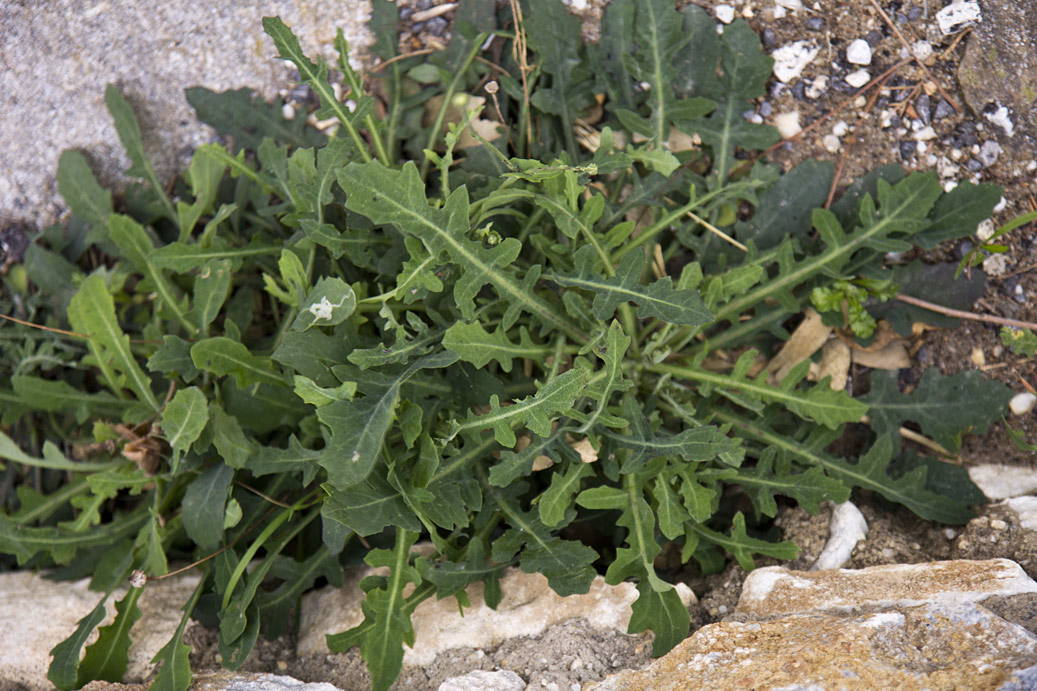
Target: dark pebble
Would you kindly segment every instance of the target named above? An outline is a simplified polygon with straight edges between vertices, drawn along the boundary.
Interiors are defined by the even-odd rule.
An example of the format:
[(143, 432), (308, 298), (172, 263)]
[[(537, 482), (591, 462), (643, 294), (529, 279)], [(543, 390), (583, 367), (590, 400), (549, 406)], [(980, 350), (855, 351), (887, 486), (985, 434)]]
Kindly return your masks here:
[(941, 98), (937, 104), (933, 114), (933, 119), (941, 119), (953, 115), (955, 111), (952, 105), (945, 99)]
[(899, 370), (898, 379), (901, 387), (914, 386), (917, 382), (917, 376), (911, 368), (904, 368)]
[(760, 104), (759, 113), (762, 117), (767, 117), (771, 115), (773, 109), (771, 103), (766, 101)]
[(931, 352), (928, 344), (923, 344), (918, 350), (915, 355), (915, 358), (920, 364), (927, 365), (931, 363)]
[(448, 28), (449, 24), (447, 20), (440, 16), (428, 20), (425, 24), (426, 32), (435, 36), (442, 36)]
[(915, 21), (922, 17), (923, 12), (921, 7), (913, 6), (907, 10), (907, 15), (909, 20)]
[(892, 97), (894, 102), (898, 103), (902, 102), (907, 99), (910, 94), (910, 89), (899, 89), (892, 92)]
[(917, 149), (917, 142), (907, 140), (909, 141), (901, 141), (899, 145), (899, 150), (901, 158), (905, 162), (912, 158), (915, 154)]
[(931, 98), (926, 94), (922, 94), (916, 98), (914, 105), (915, 110), (923, 124), (928, 126), (931, 122)]
[(803, 80), (798, 80), (790, 89), (790, 90), (794, 98), (800, 101), (806, 101), (805, 90), (806, 86)]
[(968, 148), (979, 143), (975, 123), (968, 121), (961, 121), (955, 128), (955, 132), (958, 142), (956, 148)]
[(292, 88), (289, 93), (289, 98), (293, 101), (299, 103), (305, 102), (310, 92), (310, 87), (306, 84), (298, 84)]
[(417, 35), (421, 33), (425, 30), (426, 26), (426, 22), (416, 22), (411, 25), (410, 30), (413, 35)]
[(742, 117), (746, 120), (751, 120), (755, 114), (756, 114), (754, 110), (750, 109), (742, 112)]
[(761, 38), (764, 49), (769, 49), (775, 46), (777, 41), (776, 34), (772, 28), (764, 28)]
[(1010, 295), (1014, 294), (1016, 288), (1019, 284), (1019, 280), (1017, 276), (1013, 276), (1006, 279), (1003, 283), (1001, 287), (1004, 292)]
[(970, 253), (975, 247), (974, 243), (968, 240), (964, 240), (964, 241), (960, 243), (956, 249), (956, 254), (958, 259), (962, 259)]
[(19, 225), (13, 225), (7, 228), (0, 228), (0, 262), (7, 260), (12, 260), (16, 262), (21, 262), (30, 244), (30, 240), (25, 228)]
[(981, 162), (971, 157), (966, 163), (966, 167), (969, 171), (974, 172), (978, 172), (983, 170), (984, 166)]
[(908, 22), (909, 20), (908, 16), (905, 13), (897, 12), (895, 16), (897, 22), (902, 24)]
[(883, 40), (883, 36), (880, 31), (874, 30), (870, 30), (865, 38), (870, 47), (874, 48)]
[(846, 93), (854, 90), (844, 79), (833, 75), (828, 84), (836, 91)]
[(410, 17), (415, 11), (413, 7), (408, 6), (400, 8), (399, 12), (398, 17), (400, 21), (404, 21), (410, 18)]
[(882, 96), (876, 100), (876, 106), (880, 109), (884, 109), (889, 106), (890, 101), (888, 97)]
[(416, 9), (421, 10), (431, 9), (434, 0), (417, 0), (416, 5)]
[(901, 119), (898, 115), (894, 114), (891, 116), (890, 121), (889, 128), (895, 128), (901, 126)]
[(1024, 304), (1027, 302), (1027, 296), (1024, 294), (1013, 294), (1013, 298), (1017, 303)]
[(818, 32), (824, 30), (825, 22), (823, 18), (814, 16), (816, 17), (811, 17), (805, 20), (804, 27), (808, 30)]

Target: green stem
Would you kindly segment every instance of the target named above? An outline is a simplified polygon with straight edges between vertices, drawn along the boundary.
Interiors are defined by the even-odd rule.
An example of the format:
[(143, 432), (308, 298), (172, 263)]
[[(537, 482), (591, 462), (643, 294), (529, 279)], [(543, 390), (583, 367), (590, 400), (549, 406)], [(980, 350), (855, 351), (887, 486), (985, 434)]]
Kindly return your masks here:
[[(440, 107), (431, 130), (426, 148), (430, 150), (434, 150), (444, 123), (446, 114), (453, 97), (461, 81), (489, 34), (483, 31), (474, 40), (468, 54), (457, 71), (456, 70), (451, 81), (446, 90), (443, 101)], [(426, 157), (421, 166), (420, 171), (421, 178), (425, 180), (431, 160)]]

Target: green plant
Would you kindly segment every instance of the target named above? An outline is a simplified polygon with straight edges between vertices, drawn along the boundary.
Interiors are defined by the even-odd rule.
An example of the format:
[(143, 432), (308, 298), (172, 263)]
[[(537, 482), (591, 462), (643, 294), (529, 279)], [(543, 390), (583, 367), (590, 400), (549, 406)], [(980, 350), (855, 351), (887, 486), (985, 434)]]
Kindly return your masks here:
[[(751, 372), (759, 352), (774, 352), (814, 288), (882, 269), (884, 253), (970, 234), (1001, 193), (991, 186), (962, 185), (945, 195), (936, 177), (886, 168), (855, 182), (830, 209), (822, 208), (833, 166), (809, 161), (786, 174), (749, 156), (778, 140), (775, 130), (744, 121), (745, 102), (761, 95), (772, 66), (744, 21), (717, 29), (698, 6), (676, 12), (669, 0), (614, 0), (606, 10), (600, 44), (580, 46), (576, 21), (556, 0), (529, 0), (525, 24), (506, 31), (489, 2), (462, 2), (451, 48), (429, 60), (398, 58), (383, 72), (378, 103), (362, 92), (339, 35), (340, 67), (352, 89), (353, 111), (334, 100), (323, 61), (311, 63), (280, 19), (263, 20), (282, 57), (293, 61), (341, 130), (329, 139), (242, 97), (194, 90), (191, 101), (245, 151), (210, 143), (199, 148), (172, 198), (157, 184), (129, 107), (113, 87), (106, 97), (141, 184), (117, 212), (79, 154), (62, 155), (58, 185), (75, 217), (66, 229), (48, 228), (26, 258), (30, 292), (7, 281), (4, 309), (55, 333), (7, 324), (0, 333), (6, 375), (0, 453), (20, 483), (0, 516), (0, 549), (24, 567), (59, 567), (54, 578), (92, 577), (91, 588), (106, 595), (55, 651), (49, 677), (59, 689), (122, 676), (140, 587), (116, 602), (118, 616), (79, 660), (85, 639), (103, 618), (107, 601), (131, 572), (137, 586), (168, 574), (170, 561), (192, 562), (203, 574), (174, 637), (155, 659), (162, 664), (152, 689), (186, 689), (191, 677), (182, 635), (190, 616), (217, 625), (224, 665), (240, 668), (260, 635), (279, 636), (299, 595), (317, 582), (340, 583), (346, 562), (389, 567), (389, 576), (365, 578), (364, 624), (327, 639), (333, 652), (359, 646), (378, 690), (398, 676), (414, 607), (431, 596), (465, 599), (464, 586), (482, 580), (490, 607), (499, 600), (498, 577), (510, 564), (544, 575), (559, 594), (585, 592), (600, 569), (608, 582), (638, 581), (630, 632), (655, 631), (654, 654), (664, 653), (689, 633), (689, 614), (654, 565), (665, 542), (708, 573), (722, 569), (727, 554), (750, 570), (755, 556), (791, 559), (796, 546), (766, 539), (781, 494), (816, 514), (824, 500), (845, 501), (854, 488), (872, 491), (929, 519), (964, 524), (982, 498), (963, 471), (902, 449), (897, 429), (910, 420), (947, 449), (998, 418), (1009, 392), (973, 372), (948, 378), (930, 370), (912, 395), (900, 394), (895, 373), (872, 373), (870, 394), (856, 399), (824, 382), (808, 384), (804, 360), (777, 384)], [(461, 151), (464, 124), (487, 118), (486, 110), (448, 118), (448, 108), (491, 77), (499, 85), (497, 137)], [(395, 4), (374, 2), (375, 53), (385, 61), (395, 56)], [(850, 426), (864, 445), (843, 457), (829, 448)], [(505, 46), (517, 31), (529, 42), (532, 68)], [(595, 94), (605, 95), (600, 131), (577, 118), (595, 109)], [(473, 60), (492, 33), (499, 68)], [(573, 540), (577, 523), (603, 536), (598, 543)], [(410, 550), (420, 537), (431, 542), (435, 555), (421, 558)], [(423, 104), (439, 93), (441, 104), (422, 127)], [(706, 366), (712, 352), (729, 355), (729, 368)], [(702, 146), (678, 146), (694, 133)]]

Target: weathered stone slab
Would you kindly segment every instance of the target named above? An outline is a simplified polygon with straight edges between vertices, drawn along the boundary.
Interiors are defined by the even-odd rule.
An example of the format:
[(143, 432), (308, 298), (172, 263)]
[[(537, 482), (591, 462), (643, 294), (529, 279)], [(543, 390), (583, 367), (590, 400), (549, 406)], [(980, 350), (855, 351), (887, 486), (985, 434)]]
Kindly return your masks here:
[(145, 0), (138, 2), (34, 0), (30, 2), (0, 2), (0, 148), (0, 216), (38, 226), (53, 221), (62, 208), (54, 178), (60, 153), (70, 147), (89, 153), (103, 182), (125, 187), (122, 172), (129, 166), (103, 101), (105, 85), (116, 83), (133, 105), (141, 122), (144, 144), (161, 179), (167, 179), (183, 167), (196, 146), (213, 138), (213, 130), (200, 124), (184, 96), (184, 88), (202, 86), (217, 91), (247, 87), (256, 89), (268, 101), (287, 85), (290, 73), (261, 27), (261, 17), (278, 15), (294, 29), (308, 55), (322, 54), (333, 65), (336, 55), (331, 46), (339, 27), (351, 45), (363, 50), (372, 40), (365, 24), (370, 14), (370, 0), (341, 0), (334, 2), (279, 0), (206, 2)]
[(1004, 558), (982, 561), (959, 560), (906, 565), (877, 566), (858, 570), (790, 571), (781, 567), (760, 568), (750, 573), (745, 582), (736, 612), (759, 617), (811, 612), (845, 612), (861, 609), (905, 607), (940, 601), (979, 602), (990, 597), (1037, 593), (1037, 584), (1014, 562)]
[[(95, 607), (102, 594), (88, 590), (88, 580), (69, 582), (52, 582), (30, 572), (0, 573), (0, 670), (3, 680), (25, 686), (31, 691), (54, 689), (46, 676), (50, 661), (50, 650), (74, 632), (78, 621)], [(184, 575), (149, 584), (138, 603), (143, 615), (133, 628), (126, 681), (134, 682), (143, 680), (153, 668), (149, 661), (171, 638), (179, 624), (182, 613), (181, 608), (197, 585), (199, 577), (195, 574)], [(115, 603), (126, 591), (120, 588), (107, 603), (108, 615), (101, 625), (111, 624), (115, 617)], [(97, 639), (96, 631), (88, 640), (88, 645)]]
[[(951, 604), (939, 603), (856, 616), (792, 615), (761, 622), (725, 622), (706, 626), (645, 670), (621, 672), (588, 689), (595, 691), (711, 691), (772, 688), (835, 689), (845, 688), (918, 690), (929, 689), (1005, 689), (1034, 678), (1033, 666), (1037, 664), (1037, 638), (1021, 627), (1005, 621), (977, 604), (962, 602)], [(1017, 685), (1019, 690), (1033, 686)]]
[[(494, 611), (483, 602), (483, 584), (474, 584), (466, 590), (472, 605), (461, 615), (454, 597), (441, 600), (429, 599), (419, 605), (412, 616), (415, 638), (414, 647), (405, 649), (404, 665), (428, 665), (443, 651), (458, 648), (493, 649), (511, 637), (538, 635), (553, 625), (574, 619), (584, 619), (595, 629), (626, 631), (631, 614), (630, 606), (638, 596), (635, 585), (630, 582), (608, 587), (600, 576), (594, 580), (588, 593), (562, 598), (551, 590), (545, 577), (539, 574), (527, 574), (513, 567), (501, 579), (502, 600)], [(303, 596), (298, 653), (302, 656), (328, 653), (324, 635), (344, 631), (361, 623), (363, 618), (360, 606), (363, 594), (358, 587), (360, 579), (370, 574), (371, 570), (354, 569), (349, 572), (343, 588), (330, 587)], [(696, 602), (693, 592), (682, 584), (677, 589), (686, 605)]]

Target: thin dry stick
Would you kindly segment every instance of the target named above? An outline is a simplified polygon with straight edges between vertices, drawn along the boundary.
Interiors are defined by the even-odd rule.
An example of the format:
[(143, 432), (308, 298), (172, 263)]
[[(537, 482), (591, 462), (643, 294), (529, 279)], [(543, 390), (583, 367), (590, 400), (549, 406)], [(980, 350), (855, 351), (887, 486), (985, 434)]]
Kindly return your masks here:
[(896, 296), (897, 300), (952, 317), (1021, 328), (1037, 330), (1037, 323), (1029, 322), (983, 314), (977, 314), (949, 308), (906, 295), (901, 294)]
[(13, 317), (6, 315), (0, 314), (0, 318), (26, 326), (60, 334), (89, 340), (91, 338), (87, 335), (75, 332), (39, 325)]
[(950, 54), (964, 38), (967, 35), (973, 31), (971, 27), (959, 33), (949, 46), (939, 57), (940, 60), (946, 60)]
[(724, 240), (743, 251), (748, 251), (748, 247), (741, 243), (692, 212), (688, 211), (687, 215), (701, 225)]
[[(7, 315), (0, 314), (0, 318), (26, 326), (63, 335), (90, 340), (90, 336), (76, 332), (41, 325), (26, 321)], [(130, 343), (141, 344), (163, 344), (163, 341), (144, 339), (130, 339)]]
[(526, 115), (526, 136), (527, 144), (526, 148), (527, 154), (532, 148), (532, 121), (527, 76), (531, 69), (526, 62), (527, 50), (524, 23), (521, 8), (517, 0), (509, 0), (515, 26), (515, 38), (512, 45), (513, 58), (519, 65), (523, 91), (523, 104)]
[(960, 459), (958, 459), (952, 454), (935, 441), (925, 436), (906, 427), (902, 426), (898, 430), (903, 438), (913, 441), (942, 455), (950, 459), (960, 463)]
[[(957, 103), (934, 77), (922, 60), (915, 58), (914, 60), (919, 67), (925, 74), (929, 80), (936, 84), (937, 88), (944, 99), (948, 101), (957, 113), (961, 113), (961, 109)], [(913, 55), (912, 47), (906, 40), (900, 31), (881, 7), (876, 0), (869, 0), (870, 4), (877, 10), (887, 25), (891, 28), (908, 52)]]
[(375, 66), (369, 69), (369, 73), (378, 72), (392, 63), (412, 57), (430, 54), (435, 52), (435, 49), (427, 48), (398, 55)]

